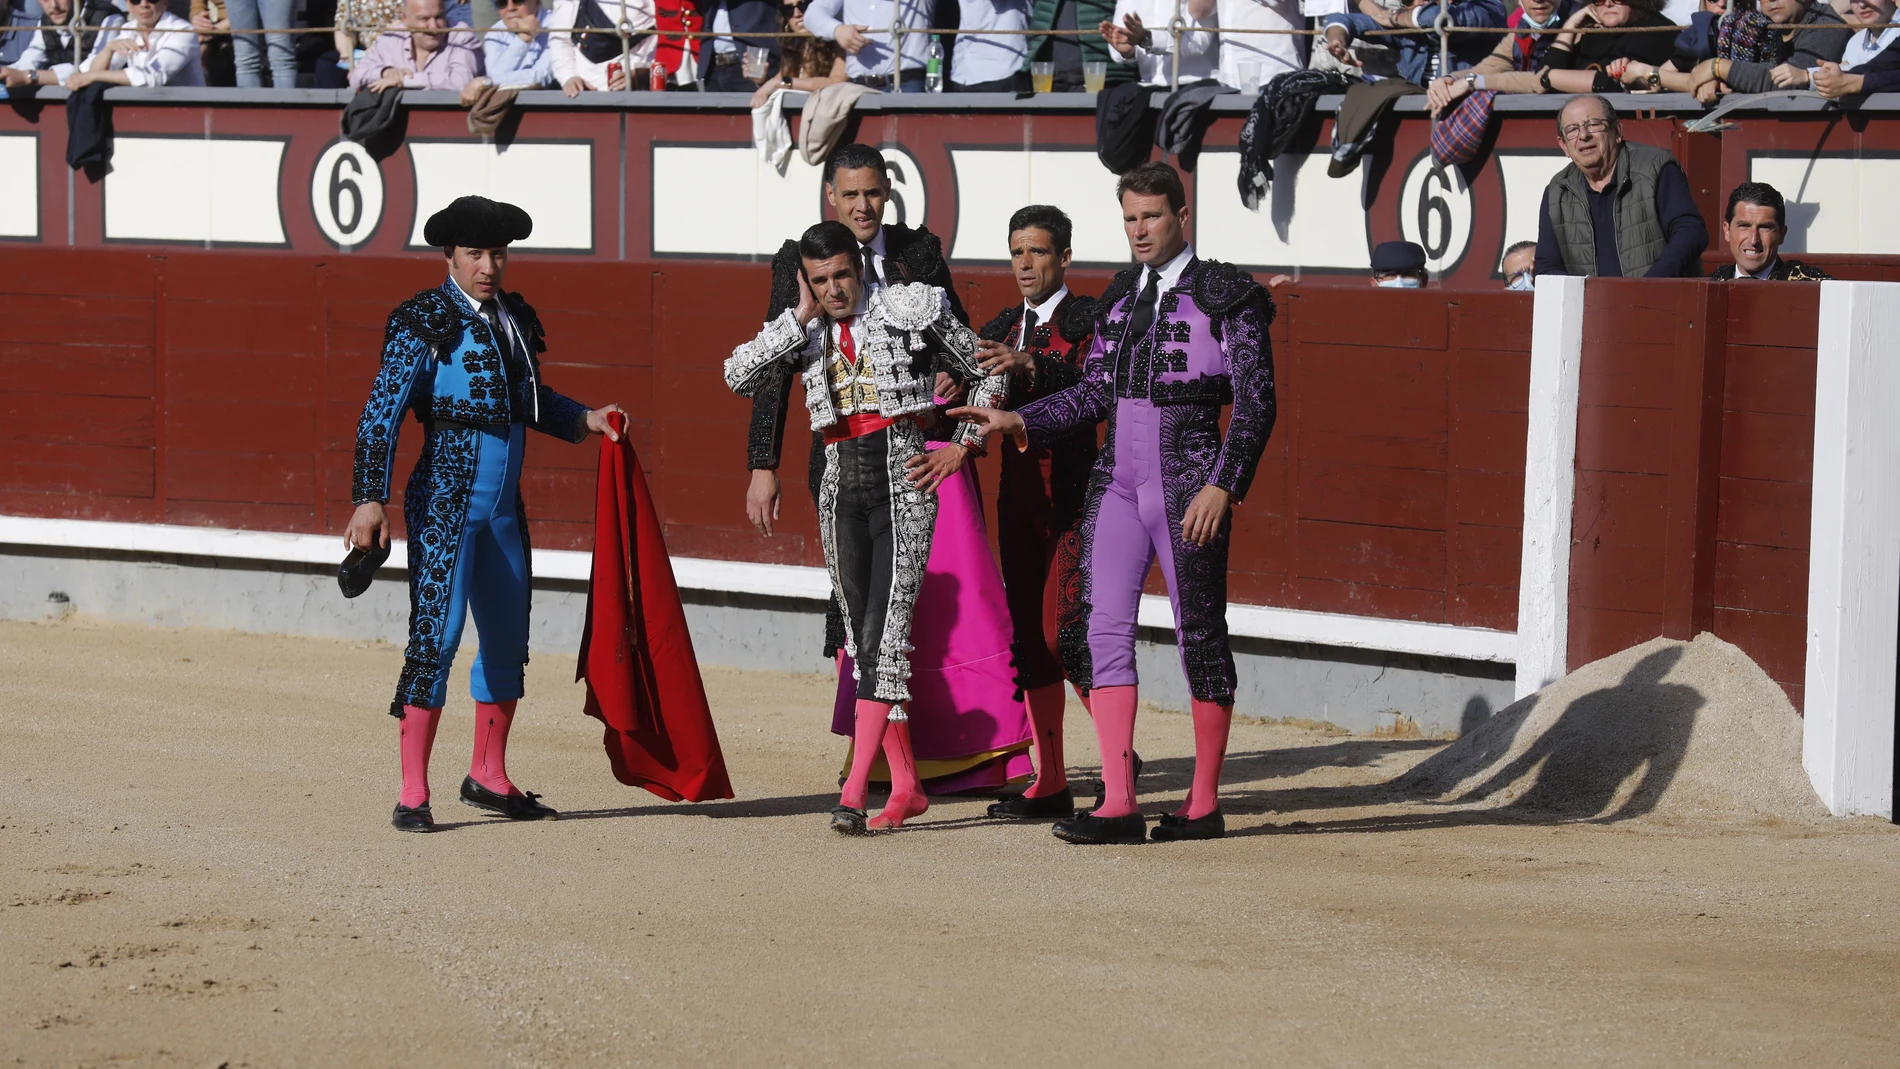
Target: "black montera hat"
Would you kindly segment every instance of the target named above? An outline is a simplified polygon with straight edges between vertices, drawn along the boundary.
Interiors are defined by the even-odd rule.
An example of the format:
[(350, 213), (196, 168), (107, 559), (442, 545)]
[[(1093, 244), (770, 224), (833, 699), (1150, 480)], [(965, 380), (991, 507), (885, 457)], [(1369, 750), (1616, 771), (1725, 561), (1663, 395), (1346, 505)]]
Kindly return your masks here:
[(460, 197), (430, 217), (425, 226), (424, 237), (427, 244), (436, 247), (458, 246), (476, 248), (498, 248), (528, 238), (532, 231), (532, 220), (524, 210), (511, 204), (473, 195)]

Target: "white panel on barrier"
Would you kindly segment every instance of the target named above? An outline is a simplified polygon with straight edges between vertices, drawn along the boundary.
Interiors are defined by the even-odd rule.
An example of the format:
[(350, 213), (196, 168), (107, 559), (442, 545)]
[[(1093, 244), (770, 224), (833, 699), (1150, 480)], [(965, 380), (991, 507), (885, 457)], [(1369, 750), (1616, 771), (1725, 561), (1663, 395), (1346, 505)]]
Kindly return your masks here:
[[(657, 254), (728, 256), (771, 256), (788, 240), (822, 218), (822, 168), (806, 164), (795, 152), (783, 177), (749, 145), (704, 147), (656, 145), (652, 150), (652, 253)], [(690, 204), (719, 205), (717, 212), (680, 210)]]
[(516, 248), (591, 252), (593, 248), (593, 145), (589, 142), (514, 142), (503, 151), (491, 143), (411, 140), (406, 144), (415, 178), (416, 208), (409, 246), (424, 247), (423, 233), (428, 217), (462, 195), (479, 195), (520, 205), (532, 215), (533, 229), (530, 239), (516, 243)]
[(1551, 178), (1570, 162), (1561, 152), (1554, 151), (1547, 153), (1535, 153), (1508, 151), (1497, 153), (1496, 158), (1504, 194), (1504, 229), (1499, 261), (1493, 268), (1501, 267), (1503, 249), (1520, 241), (1537, 241), (1539, 217), (1544, 192)]
[[(112, 166), (104, 181), (104, 232), (107, 240), (280, 245), (286, 242), (280, 203), (280, 174), (287, 138), (208, 138), (196, 136), (119, 136), (114, 139)], [(166, 196), (154, 198), (152, 190), (167, 190)]]
[(1235, 151), (1208, 151), (1201, 154), (1195, 183), (1202, 194), (1195, 200), (1195, 249), (1199, 255), (1249, 266), (1351, 270), (1369, 270), (1369, 250), (1364, 227), (1365, 210), (1360, 206), (1363, 176), (1357, 173), (1336, 180), (1326, 175), (1327, 153), (1285, 154), (1274, 162), (1275, 177), (1257, 212), (1247, 209), (1236, 194), (1241, 156)]
[(1076, 263), (1122, 265), (1131, 261), (1115, 195), (1117, 176), (1102, 166), (1093, 150), (951, 149), (952, 167), (958, 192), (958, 216), (950, 255), (953, 260), (965, 262), (1007, 262), (1008, 221), (1015, 211), (1028, 204), (1051, 204), (1067, 212), (1074, 224), (1072, 247)]
[(39, 234), (39, 194), (38, 135), (0, 135), (0, 173), (9, 176), (6, 182), (7, 195), (0, 198), (0, 237), (15, 238), (37, 238)]
[(1890, 254), (1900, 246), (1900, 219), (1895, 218), (1891, 204), (1894, 189), (1900, 186), (1900, 160), (1841, 156), (1755, 155), (1750, 161), (1750, 180), (1772, 184), (1786, 199), (1788, 235), (1780, 251), (1791, 254)]

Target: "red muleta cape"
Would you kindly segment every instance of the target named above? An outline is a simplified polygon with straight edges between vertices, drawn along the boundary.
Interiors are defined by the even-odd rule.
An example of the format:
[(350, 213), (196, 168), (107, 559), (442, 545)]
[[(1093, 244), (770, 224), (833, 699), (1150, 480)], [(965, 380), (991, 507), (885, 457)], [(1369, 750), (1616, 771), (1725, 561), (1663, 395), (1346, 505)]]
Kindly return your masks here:
[(598, 475), (596, 533), (586, 621), (580, 647), (577, 678), (587, 681), (586, 712), (605, 724), (604, 745), (616, 779), (671, 800), (700, 801), (733, 796), (662, 533), (648, 488), (620, 416), (611, 416), (619, 443), (603, 436)]

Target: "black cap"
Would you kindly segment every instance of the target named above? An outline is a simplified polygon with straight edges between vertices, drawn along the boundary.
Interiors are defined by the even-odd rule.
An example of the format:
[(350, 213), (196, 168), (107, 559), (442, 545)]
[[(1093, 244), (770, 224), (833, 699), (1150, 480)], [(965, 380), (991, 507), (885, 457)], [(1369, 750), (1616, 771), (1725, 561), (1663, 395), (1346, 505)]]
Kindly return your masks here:
[(532, 220), (524, 210), (511, 204), (473, 195), (460, 197), (430, 217), (425, 226), (424, 237), (428, 245), (444, 248), (454, 246), (477, 248), (497, 248), (528, 238), (532, 231)]
[(1424, 249), (1416, 243), (1408, 241), (1390, 241), (1379, 244), (1372, 252), (1370, 264), (1373, 275), (1417, 273), (1425, 270), (1427, 257)]

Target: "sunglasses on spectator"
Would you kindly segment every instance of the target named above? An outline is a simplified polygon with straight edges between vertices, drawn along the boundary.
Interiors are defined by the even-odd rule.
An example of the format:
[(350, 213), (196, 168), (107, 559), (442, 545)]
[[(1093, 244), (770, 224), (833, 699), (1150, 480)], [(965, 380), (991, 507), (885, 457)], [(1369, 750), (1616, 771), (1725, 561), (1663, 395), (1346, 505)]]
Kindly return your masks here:
[(1583, 122), (1566, 125), (1560, 129), (1560, 135), (1563, 140), (1573, 141), (1579, 138), (1585, 130), (1593, 134), (1601, 134), (1607, 131), (1612, 124), (1610, 120), (1602, 118), (1594, 118)]
[(166, 0), (127, 0), (129, 6), (165, 6)]
[(539, 0), (498, 0), (497, 5), (498, 9), (503, 9), (511, 7), (537, 7)]

